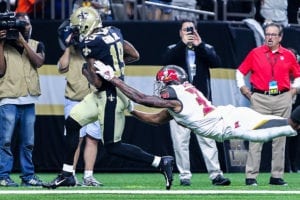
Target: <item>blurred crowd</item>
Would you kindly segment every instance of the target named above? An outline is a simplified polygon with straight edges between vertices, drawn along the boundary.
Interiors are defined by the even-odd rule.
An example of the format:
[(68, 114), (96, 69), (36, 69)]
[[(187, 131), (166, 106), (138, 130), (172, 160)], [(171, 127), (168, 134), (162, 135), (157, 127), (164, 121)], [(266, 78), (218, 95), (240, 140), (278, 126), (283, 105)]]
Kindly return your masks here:
[[(215, 0), (138, 0), (84, 0), (62, 1), (36, 0), (10, 0), (9, 3), (5, 0), (0, 0), (0, 11), (3, 12), (8, 11), (25, 12), (33, 19), (65, 19), (71, 14), (73, 10), (82, 4), (92, 4), (96, 6), (104, 20), (179, 20), (187, 17), (194, 20), (204, 19), (203, 14), (196, 14), (192, 12), (181, 11), (171, 7), (174, 6), (181, 8), (193, 10), (200, 10), (214, 12), (217, 16), (216, 18), (212, 17), (210, 19), (227, 20), (240, 20), (249, 16), (262, 23), (266, 20), (281, 21), (285, 27), (289, 24), (297, 24), (299, 15), (300, 1), (296, 0), (285, 0), (281, 1), (273, 0), (249, 0), (245, 1)], [(233, 13), (242, 13), (242, 16), (225, 17), (223, 12), (225, 11)], [(255, 11), (253, 16), (251, 16), (251, 10)], [(156, 5), (165, 5), (168, 7), (160, 6)], [(157, 4), (152, 6), (151, 3)], [(226, 9), (222, 9), (225, 5)]]

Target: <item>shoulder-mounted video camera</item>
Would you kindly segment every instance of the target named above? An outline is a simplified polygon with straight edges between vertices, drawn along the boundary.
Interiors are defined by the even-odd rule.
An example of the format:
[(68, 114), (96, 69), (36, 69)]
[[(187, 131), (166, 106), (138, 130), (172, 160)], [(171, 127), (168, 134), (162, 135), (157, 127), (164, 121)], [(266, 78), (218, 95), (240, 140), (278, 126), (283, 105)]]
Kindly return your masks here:
[(7, 30), (7, 32), (6, 39), (10, 40), (14, 40), (18, 38), (19, 36), (19, 32), (23, 30), (24, 30), (25, 26), (26, 26), (26, 22), (16, 19), (15, 14), (14, 12), (6, 12), (4, 13), (0, 13), (0, 30)]

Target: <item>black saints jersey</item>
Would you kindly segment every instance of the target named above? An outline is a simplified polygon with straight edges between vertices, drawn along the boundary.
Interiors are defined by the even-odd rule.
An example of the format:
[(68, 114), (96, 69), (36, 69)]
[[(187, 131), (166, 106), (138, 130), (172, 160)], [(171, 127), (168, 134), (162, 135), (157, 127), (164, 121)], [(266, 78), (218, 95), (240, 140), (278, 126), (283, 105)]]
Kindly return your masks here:
[(118, 28), (111, 26), (110, 26), (99, 29), (99, 31), (94, 33), (90, 35), (86, 38), (80, 44), (81, 51), (84, 58), (93, 58), (102, 61), (104, 64), (112, 66), (115, 72), (116, 76), (122, 79), (124, 78), (124, 68), (125, 64), (123, 58), (124, 53), (123, 48), (123, 36)]

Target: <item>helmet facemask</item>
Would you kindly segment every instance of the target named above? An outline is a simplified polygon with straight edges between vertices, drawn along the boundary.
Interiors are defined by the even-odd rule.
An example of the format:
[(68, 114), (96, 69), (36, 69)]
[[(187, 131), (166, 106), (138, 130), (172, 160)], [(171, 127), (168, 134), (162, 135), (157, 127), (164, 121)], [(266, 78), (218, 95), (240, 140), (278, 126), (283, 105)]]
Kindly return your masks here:
[(167, 85), (162, 81), (155, 81), (154, 86), (154, 91), (153, 95), (161, 97), (160, 96), (161, 91), (165, 89)]

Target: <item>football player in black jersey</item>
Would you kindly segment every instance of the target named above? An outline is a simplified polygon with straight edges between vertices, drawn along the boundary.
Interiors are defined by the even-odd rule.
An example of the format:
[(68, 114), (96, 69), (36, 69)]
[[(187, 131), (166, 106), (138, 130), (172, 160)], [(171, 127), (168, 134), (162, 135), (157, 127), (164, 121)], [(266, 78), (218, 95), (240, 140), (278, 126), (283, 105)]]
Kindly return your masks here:
[(103, 139), (104, 147), (109, 154), (118, 156), (135, 161), (146, 163), (160, 169), (166, 180), (166, 190), (171, 188), (173, 177), (172, 171), (175, 159), (171, 156), (157, 156), (147, 153), (140, 148), (134, 145), (123, 143), (121, 140), (125, 124), (125, 119), (124, 110), (131, 110), (131, 103), (129, 99), (113, 85), (95, 73), (96, 69), (93, 65), (96, 59), (108, 65), (112, 66), (117, 77), (123, 79), (125, 63), (129, 63), (139, 59), (139, 55), (136, 49), (128, 42), (124, 40), (120, 30), (113, 26), (102, 27), (102, 23), (97, 11), (91, 7), (81, 7), (72, 14), (70, 20), (70, 25), (74, 32), (79, 31), (80, 48), (87, 63), (83, 66), (83, 72), (91, 84), (97, 88), (97, 92), (88, 94), (80, 103), (73, 107), (68, 118), (66, 120), (66, 146), (64, 162), (62, 172), (52, 182), (42, 185), (48, 188), (54, 188), (62, 186), (75, 186), (75, 179), (72, 173), (73, 167), (73, 157), (78, 144), (80, 127), (92, 122), (98, 120), (103, 132)]

